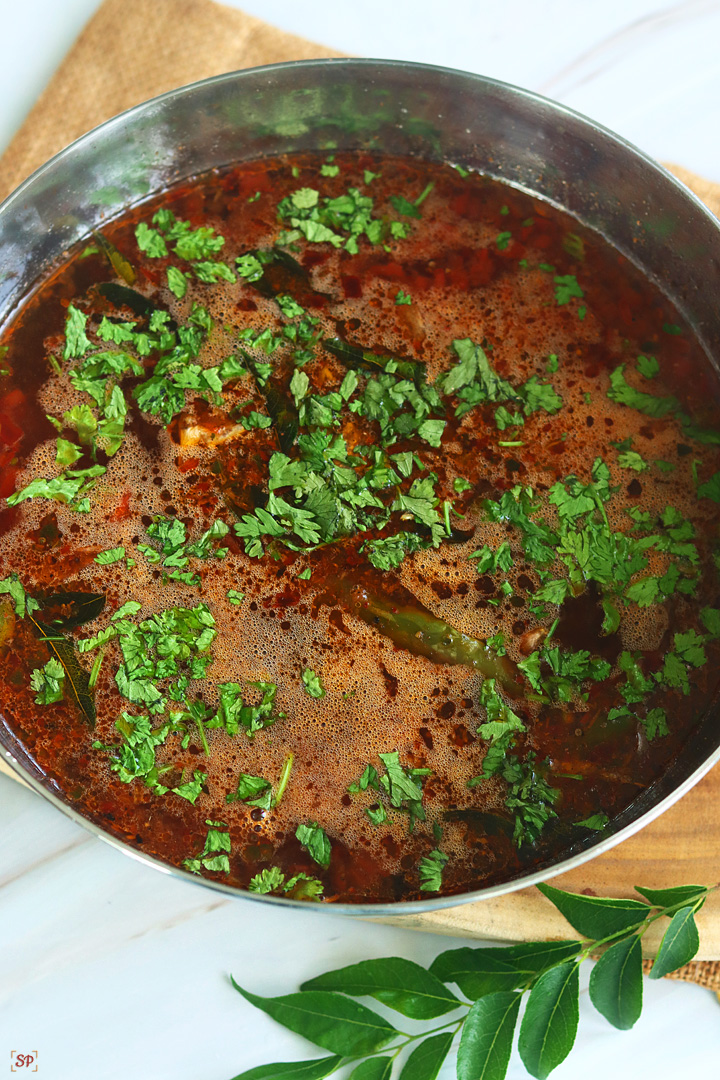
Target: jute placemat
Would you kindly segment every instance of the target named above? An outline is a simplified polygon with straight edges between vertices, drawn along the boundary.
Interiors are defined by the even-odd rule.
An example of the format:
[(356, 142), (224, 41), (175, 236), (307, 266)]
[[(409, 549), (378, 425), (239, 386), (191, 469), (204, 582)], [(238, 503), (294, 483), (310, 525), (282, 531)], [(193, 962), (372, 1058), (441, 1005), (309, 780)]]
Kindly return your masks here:
[[(5, 196), (38, 166), (80, 135), (116, 114), (162, 92), (227, 71), (276, 62), (337, 56), (344, 54), (284, 32), (242, 12), (204, 0), (106, 0), (86, 26), (0, 160), (0, 199)], [(720, 961), (690, 963), (670, 976), (720, 991)], [(720, 217), (720, 187), (673, 165), (673, 171)], [(112, 58), (109, 62), (107, 42), (112, 42)], [(0, 771), (8, 771), (0, 760)]]

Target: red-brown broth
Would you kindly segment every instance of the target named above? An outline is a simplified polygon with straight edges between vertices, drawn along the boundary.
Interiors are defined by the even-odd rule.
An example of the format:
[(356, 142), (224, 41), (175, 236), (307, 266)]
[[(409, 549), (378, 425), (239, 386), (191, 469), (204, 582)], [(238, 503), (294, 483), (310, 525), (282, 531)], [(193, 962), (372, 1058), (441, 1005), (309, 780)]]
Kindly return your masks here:
[[(92, 732), (71, 700), (38, 707), (28, 677), (49, 655), (24, 619), (1, 646), (0, 713), (52, 787), (92, 821), (129, 844), (177, 866), (202, 849), (209, 819), (227, 822), (232, 843), (229, 874), (206, 874), (242, 888), (265, 866), (318, 875), (330, 900), (374, 902), (421, 898), (417, 862), (437, 845), (430, 825), (442, 827), (443, 892), (458, 893), (495, 883), (588, 842), (592, 835), (572, 824), (602, 811), (612, 819), (661, 774), (680, 751), (717, 686), (717, 649), (707, 640), (708, 663), (691, 673), (692, 694), (666, 696), (670, 734), (650, 741), (636, 723), (608, 737), (606, 711), (621, 703), (617, 671), (607, 682), (587, 684), (588, 707), (511, 705), (529, 726), (517, 750), (534, 750), (560, 794), (557, 813), (536, 844), (515, 847), (501, 779), (466, 787), (481, 770), (486, 745), (476, 731), (486, 716), (477, 701), (481, 679), (471, 668), (438, 664), (398, 648), (332, 599), (338, 573), (362, 580), (368, 570), (359, 535), (302, 555), (281, 547), (274, 558), (250, 559), (231, 532), (227, 559), (199, 564), (202, 589), (169, 582), (139, 556), (133, 571), (94, 563), (96, 553), (123, 544), (130, 555), (155, 515), (178, 516), (194, 539), (217, 518), (234, 522), (222, 496), (233, 483), (262, 487), (275, 442), (272, 429), (255, 431), (237, 444), (181, 448), (177, 418), (166, 427), (131, 404), (127, 440), (92, 493), (90, 515), (39, 498), (0, 510), (0, 578), (16, 571), (31, 596), (68, 589), (106, 594), (106, 610), (93, 624), (72, 631), (78, 638), (97, 632), (123, 602), (141, 599), (144, 613), (206, 601), (218, 622), (207, 688), (197, 687), (212, 705), (215, 683), (258, 679), (276, 683), (284, 718), (253, 737), (209, 731), (210, 758), (194, 738), (184, 751), (174, 736), (157, 753), (187, 778), (198, 767), (209, 775), (195, 806), (170, 793), (159, 797), (139, 780), (122, 784), (92, 742), (118, 743), (115, 719), (127, 707), (114, 682), (118, 646), (109, 645), (96, 688), (97, 724)], [(388, 597), (401, 585), (434, 614), (466, 633), (482, 639), (504, 629), (509, 657), (517, 662), (522, 634), (558, 619), (554, 643), (615, 661), (623, 648), (641, 652), (648, 671), (659, 668), (678, 628), (703, 630), (696, 613), (718, 599), (717, 573), (712, 560), (719, 515), (715, 502), (696, 499), (692, 468), (704, 482), (719, 468), (717, 448), (687, 440), (673, 417), (653, 419), (606, 398), (610, 371), (644, 353), (658, 357), (661, 372), (644, 391), (675, 396), (698, 424), (711, 427), (717, 420), (718, 378), (689, 330), (664, 332), (680, 321), (670, 302), (621, 255), (561, 211), (495, 181), (418, 161), (338, 153), (339, 175), (321, 179), (316, 156), (254, 163), (184, 184), (103, 228), (104, 235), (139, 269), (135, 287), (182, 322), (193, 297), (207, 305), (217, 325), (200, 362), (217, 363), (232, 350), (237, 327), (278, 325), (277, 305), (246, 284), (194, 285), (180, 301), (164, 286), (166, 261), (141, 257), (133, 229), (162, 205), (196, 226), (209, 223), (226, 238), (223, 259), (275, 242), (278, 200), (303, 186), (334, 196), (363, 183), (364, 168), (381, 174), (366, 188), (381, 208), (393, 193), (415, 198), (431, 178), (436, 183), (410, 236), (383, 247), (361, 240), (355, 256), (323, 244), (299, 244), (314, 289), (295, 298), (322, 322), (323, 336), (340, 336), (375, 352), (424, 362), (431, 382), (451, 365), (451, 340), (486, 341), (498, 373), (518, 384), (536, 373), (563, 397), (557, 415), (537, 411), (518, 429), (499, 435), (492, 406), (479, 406), (457, 422), (449, 409), (442, 458), (415, 437), (390, 447), (432, 455), (439, 499), (449, 499), (467, 517), (453, 521), (473, 538), (410, 555), (384, 578)], [(594, 458), (605, 459), (622, 494), (612, 504), (612, 528), (628, 530), (622, 506), (659, 511), (669, 503), (693, 521), (703, 574), (695, 599), (677, 595), (649, 609), (628, 605), (618, 634), (601, 634), (602, 612), (594, 585), (540, 619), (527, 609), (539, 580), (512, 527), (489, 522), (481, 504), (522, 482), (541, 495), (573, 472), (587, 483)], [(6, 375), (0, 380), (0, 496), (5, 497), (37, 475), (54, 475), (54, 429), (47, 420), (81, 399), (46, 362), (61, 346), (68, 302), (118, 317), (92, 287), (113, 277), (103, 256), (76, 251), (44, 280), (4, 331)], [(406, 767), (430, 767), (423, 798), (429, 820), (409, 834), (406, 814), (390, 812), (385, 824), (373, 827), (364, 812), (373, 799), (346, 791), (378, 753), (395, 750)], [(241, 772), (277, 780), (289, 752), (295, 759), (282, 804), (268, 812), (225, 800)], [(513, 595), (505, 598), (492, 575), (478, 575), (469, 553), (507, 538), (511, 542)], [(330, 867), (322, 871), (294, 837), (299, 821), (322, 824), (333, 846)], [(226, 387), (224, 409), (188, 396), (186, 414), (220, 431), (223, 412), (255, 391)], [(581, 280), (588, 313), (553, 302), (552, 276), (538, 262)], [(630, 437), (643, 456), (676, 464), (674, 472), (623, 470), (611, 444)], [(337, 387), (347, 369), (323, 349), (305, 368), (319, 393)], [(357, 417), (344, 431), (350, 443), (378, 444), (377, 428)], [(305, 667), (319, 673), (327, 693), (321, 700), (307, 697), (299, 676)], [(583, 259), (566, 251), (569, 232), (582, 239)], [(239, 608), (225, 600), (230, 587), (246, 593)], [(473, 486), (458, 496), (451, 484), (460, 475)], [(394, 303), (399, 288), (412, 295), (412, 305)], [(559, 356), (558, 371), (547, 372), (548, 354)], [(499, 447), (503, 439), (522, 439), (522, 447)], [(506, 230), (513, 235), (503, 249), (495, 238)]]

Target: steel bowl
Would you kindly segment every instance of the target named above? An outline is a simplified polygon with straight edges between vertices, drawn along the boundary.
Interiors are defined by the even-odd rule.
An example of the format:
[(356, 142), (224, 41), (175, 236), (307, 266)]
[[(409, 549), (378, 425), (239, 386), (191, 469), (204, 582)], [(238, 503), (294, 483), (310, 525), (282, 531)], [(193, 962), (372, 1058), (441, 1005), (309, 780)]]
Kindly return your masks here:
[[(385, 61), (332, 59), (281, 64), (226, 74), (170, 92), (117, 116), (79, 139), (34, 173), (0, 207), (0, 325), (5, 323), (47, 270), (73, 246), (109, 220), (177, 182), (242, 161), (310, 150), (370, 150), (449, 162), (490, 175), (561, 208), (604, 237), (661, 288), (690, 325), (716, 368), (720, 358), (720, 225), (701, 202), (661, 166), (615, 134), (563, 106), (522, 89), (476, 75), (426, 65)], [(459, 895), (388, 904), (309, 905), (313, 910), (375, 916), (425, 912), (469, 901), (497, 897), (570, 870), (636, 833), (688, 791), (720, 758), (720, 728), (716, 698), (669, 769), (616, 818), (600, 837), (576, 844), (560, 856), (506, 882)], [(197, 877), (137, 851), (80, 815), (36, 766), (0, 716), (0, 747), (5, 761), (39, 794), (101, 839), (147, 865), (197, 883)], [(297, 906), (297, 901), (248, 893), (204, 878), (200, 883), (215, 891), (260, 902)]]

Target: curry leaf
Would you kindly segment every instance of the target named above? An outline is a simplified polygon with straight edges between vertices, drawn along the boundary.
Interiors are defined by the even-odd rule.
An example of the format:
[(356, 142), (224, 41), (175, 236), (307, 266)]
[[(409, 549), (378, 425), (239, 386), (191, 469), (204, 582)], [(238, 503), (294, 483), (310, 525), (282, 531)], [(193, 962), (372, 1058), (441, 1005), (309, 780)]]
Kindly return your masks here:
[(343, 1059), (339, 1056), (332, 1056), (323, 1058), (296, 1062), (283, 1062), (257, 1066), (235, 1076), (232, 1080), (321, 1080), (337, 1069)]
[(401, 1072), (399, 1080), (435, 1080), (450, 1049), (454, 1036), (454, 1032), (450, 1031), (427, 1038), (414, 1049), (407, 1059)]
[(382, 1057), (369, 1058), (359, 1064), (349, 1075), (348, 1080), (388, 1080), (392, 1071), (394, 1061), (393, 1057), (387, 1056), (380, 1056)]
[(648, 913), (647, 905), (639, 901), (627, 899), (602, 898), (564, 892), (546, 884), (541, 884), (537, 887), (556, 907), (572, 926), (580, 933), (591, 939), (599, 940), (635, 928), (643, 922)]
[(447, 951), (438, 955), (430, 967), (430, 971), (443, 981), (456, 983), (467, 997), (474, 1000), (494, 991), (514, 989), (550, 967), (575, 957), (580, 950), (582, 943), (575, 941), (562, 942), (532, 942), (520, 945), (496, 948), (474, 948), (466, 947)]
[(464, 1022), (457, 1060), (457, 1080), (501, 1080), (505, 1077), (512, 1047), (512, 1041), (522, 994), (509, 992), (496, 992), (483, 997), (473, 1004)]
[(708, 891), (707, 887), (698, 885), (689, 885), (657, 890), (650, 889), (636, 885), (634, 889), (647, 899), (652, 905), (660, 907), (669, 907), (679, 903), (689, 903), (706, 896)]
[(317, 1045), (334, 1053), (349, 1056), (362, 1056), (382, 1048), (396, 1033), (396, 1029), (386, 1020), (366, 1007), (340, 994), (323, 991), (308, 991), (276, 997), (260, 997), (242, 989), (233, 979), (232, 984), (244, 998), (287, 1028), (303, 1036)]
[(632, 1028), (642, 1012), (642, 952), (640, 938), (636, 935), (631, 935), (610, 947), (600, 958), (593, 969), (590, 977), (589, 990), (591, 1000), (600, 1013), (615, 1027), (625, 1030)]
[(530, 942), (496, 950), (525, 977), (539, 974), (543, 971), (559, 963), (576, 957), (582, 946), (580, 941), (569, 941)]
[(578, 964), (569, 962), (546, 971), (538, 980), (531, 991), (521, 1026), (518, 1047), (523, 1062), (530, 1073), (539, 1080), (545, 1080), (552, 1070), (566, 1058), (573, 1046), (577, 1030), (579, 1011), (578, 1001), (579, 989)]
[(407, 959), (394, 957), (365, 961), (326, 973), (303, 984), (301, 990), (332, 990), (355, 996), (371, 996), (406, 1016), (416, 1019), (428, 1019), (439, 1016), (458, 1008), (461, 1003), (444, 985), (441, 981), (423, 967)]
[(456, 983), (464, 994), (472, 1000), (476, 1000), (494, 991), (503, 990), (514, 990), (522, 980), (522, 976), (511, 962), (504, 961), (499, 955), (506, 950), (500, 949), (477, 949), (467, 947), (446, 951), (435, 958), (429, 971), (444, 981)]
[(699, 948), (699, 936), (694, 917), (694, 906), (689, 905), (682, 908), (675, 913), (664, 935), (654, 963), (649, 975), (653, 979), (661, 978), (692, 960)]
[(57, 592), (38, 598), (38, 603), (44, 613), (56, 611), (50, 620), (54, 626), (64, 629), (71, 629), (93, 620), (104, 610), (106, 599), (104, 594), (77, 592)]

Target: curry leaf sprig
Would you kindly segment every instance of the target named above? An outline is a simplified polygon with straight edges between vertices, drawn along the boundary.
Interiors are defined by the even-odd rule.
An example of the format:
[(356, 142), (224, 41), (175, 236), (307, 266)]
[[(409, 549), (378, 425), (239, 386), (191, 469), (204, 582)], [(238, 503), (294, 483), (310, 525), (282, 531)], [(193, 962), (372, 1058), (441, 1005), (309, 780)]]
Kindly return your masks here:
[[(352, 1076), (364, 1080), (389, 1080), (394, 1073), (403, 1080), (435, 1080), (457, 1037), (457, 1080), (502, 1080), (506, 1076), (522, 999), (527, 994), (526, 1009), (518, 1031), (518, 1053), (531, 1076), (543, 1080), (567, 1057), (575, 1041), (579, 1017), (579, 966), (586, 958), (602, 953), (590, 976), (589, 996), (594, 1006), (617, 1029), (631, 1029), (641, 1014), (643, 985), (642, 937), (657, 920), (670, 919), (648, 977), (661, 978), (690, 961), (700, 945), (694, 917), (715, 887), (690, 885), (656, 890), (635, 886), (643, 900), (590, 897), (542, 885), (538, 887), (581, 936), (578, 940), (528, 943), (504, 947), (465, 947), (440, 953), (427, 970), (412, 961), (396, 957), (363, 961), (321, 975), (303, 984), (299, 992), (275, 997), (261, 997), (241, 988), (233, 978), (232, 985), (245, 999), (289, 1029), (331, 1053), (327, 1057), (253, 1067), (233, 1080), (269, 1080), (280, 1077), (319, 1080), (352, 1063)], [(446, 1016), (442, 1023), (414, 1033), (403, 1032), (381, 1015), (354, 999), (370, 997), (412, 1020), (425, 1022)], [(464, 997), (458, 997), (447, 984), (455, 985)]]

